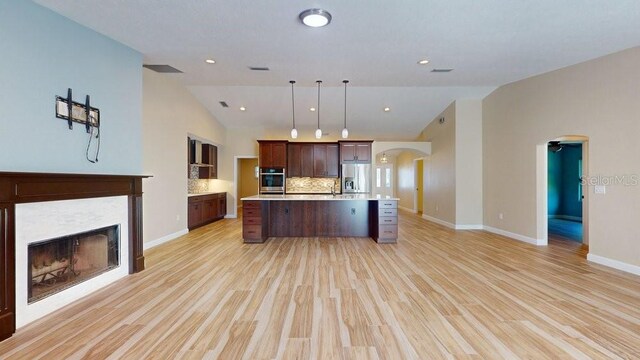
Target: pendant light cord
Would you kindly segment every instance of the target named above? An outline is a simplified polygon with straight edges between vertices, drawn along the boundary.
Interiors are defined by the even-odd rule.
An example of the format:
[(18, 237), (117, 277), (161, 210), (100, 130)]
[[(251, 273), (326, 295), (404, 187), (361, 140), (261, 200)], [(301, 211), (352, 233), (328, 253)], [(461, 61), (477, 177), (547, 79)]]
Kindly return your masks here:
[(292, 113), (293, 129), (295, 129), (295, 114), (294, 95), (294, 86), (295, 82), (296, 81), (292, 80), (289, 82), (291, 83), (292, 101)]
[(344, 86), (344, 100), (344, 129), (348, 128), (347, 127), (346, 123), (347, 105), (347, 83), (350, 81), (348, 80), (343, 80)]
[(320, 85), (322, 82), (321, 80), (317, 80), (318, 87), (318, 91), (317, 110), (317, 128), (320, 129), (319, 120), (320, 122)]

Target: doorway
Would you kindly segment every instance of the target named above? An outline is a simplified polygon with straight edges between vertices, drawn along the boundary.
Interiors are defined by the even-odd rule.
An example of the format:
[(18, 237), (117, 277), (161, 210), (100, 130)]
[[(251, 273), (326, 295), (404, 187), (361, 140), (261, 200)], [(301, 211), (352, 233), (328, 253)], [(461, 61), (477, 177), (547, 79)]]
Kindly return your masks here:
[(586, 182), (589, 172), (589, 147), (588, 137), (580, 135), (568, 135), (556, 138), (537, 146), (536, 177), (536, 189), (537, 245), (547, 245), (549, 237), (559, 240), (576, 243), (582, 243), (583, 247), (588, 247), (589, 237), (589, 194)]
[(424, 193), (423, 189), (424, 185), (424, 163), (423, 159), (415, 159), (414, 162), (415, 183), (414, 212), (422, 216), (423, 211), (423, 207)]
[(583, 236), (582, 215), (582, 203), (583, 199), (582, 188), (582, 143), (553, 141), (548, 143), (548, 184), (547, 201), (548, 219), (548, 236), (560, 239), (582, 243)]
[(234, 172), (234, 180), (236, 192), (235, 196), (236, 208), (236, 216), (241, 214), (242, 205), (241, 198), (259, 194), (259, 182), (258, 157), (235, 157)]

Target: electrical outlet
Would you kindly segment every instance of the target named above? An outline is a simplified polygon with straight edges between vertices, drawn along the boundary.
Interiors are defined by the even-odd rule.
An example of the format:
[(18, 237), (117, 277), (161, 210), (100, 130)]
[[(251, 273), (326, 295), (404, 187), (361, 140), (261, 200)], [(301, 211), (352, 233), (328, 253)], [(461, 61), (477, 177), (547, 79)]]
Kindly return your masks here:
[(439, 207), (436, 203), (435, 207), (435, 211), (438, 212), (439, 211)]
[(499, 213), (498, 218), (499, 216), (499, 218), (501, 221), (504, 217), (503, 213)]
[(176, 216), (176, 221), (179, 221), (180, 220), (180, 216), (178, 213)]

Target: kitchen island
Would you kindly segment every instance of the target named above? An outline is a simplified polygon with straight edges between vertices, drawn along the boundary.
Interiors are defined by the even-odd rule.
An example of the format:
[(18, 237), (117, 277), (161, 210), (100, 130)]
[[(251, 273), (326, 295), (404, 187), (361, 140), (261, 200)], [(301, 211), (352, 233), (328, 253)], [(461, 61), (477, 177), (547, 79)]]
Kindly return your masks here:
[(352, 195), (259, 195), (243, 198), (243, 240), (248, 243), (263, 242), (270, 237), (369, 237), (380, 243), (391, 243), (396, 242), (398, 233), (397, 222), (397, 198), (380, 198), (364, 194)]

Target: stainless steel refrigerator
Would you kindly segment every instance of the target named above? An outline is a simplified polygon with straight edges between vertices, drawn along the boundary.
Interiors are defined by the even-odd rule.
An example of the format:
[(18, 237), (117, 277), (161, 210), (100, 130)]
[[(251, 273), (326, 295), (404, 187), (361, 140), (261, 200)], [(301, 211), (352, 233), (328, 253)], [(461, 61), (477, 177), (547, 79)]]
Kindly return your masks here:
[(347, 194), (352, 193), (371, 193), (371, 164), (342, 164), (342, 192)]

